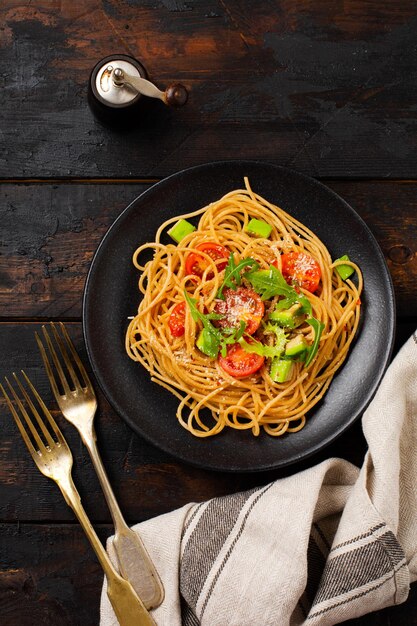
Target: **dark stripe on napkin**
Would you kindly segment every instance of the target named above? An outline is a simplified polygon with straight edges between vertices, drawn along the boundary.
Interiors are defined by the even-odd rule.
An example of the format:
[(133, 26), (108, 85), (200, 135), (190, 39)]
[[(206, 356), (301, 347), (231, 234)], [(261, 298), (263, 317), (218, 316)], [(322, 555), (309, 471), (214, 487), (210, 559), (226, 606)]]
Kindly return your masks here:
[[(367, 544), (332, 558), (331, 554), (324, 570), (319, 590), (315, 600), (315, 604), (340, 595), (349, 591), (357, 589), (381, 578), (391, 571), (398, 563), (404, 559), (404, 553), (399, 554), (400, 547), (393, 534), (389, 531), (384, 535)], [(393, 540), (396, 544), (395, 550), (391, 550), (389, 546), (393, 544)]]
[(181, 618), (182, 626), (200, 626), (200, 623), (198, 619), (191, 608), (181, 596)]
[[(325, 567), (318, 591), (308, 618), (312, 619), (336, 607), (364, 596), (373, 591), (392, 579), (396, 572), (406, 565), (405, 555), (394, 534), (389, 530), (378, 536), (373, 535), (374, 530), (380, 529), (386, 525), (381, 524), (373, 529), (335, 547), (332, 551), (339, 550), (343, 547), (349, 547), (349, 550), (332, 558), (331, 553)], [(320, 603), (332, 601), (320, 610), (316, 610)], [(353, 543), (362, 542), (357, 548), (352, 548)], [(363, 544), (365, 539), (369, 539), (367, 543)], [(342, 600), (339, 596), (345, 596)]]
[(194, 607), (202, 590), (206, 579), (224, 543), (232, 530), (241, 511), (247, 500), (256, 490), (246, 492), (213, 499), (206, 508), (186, 544), (181, 562), (180, 583), (180, 590), (187, 603)]
[[(211, 595), (220, 575), (232, 553), (245, 528), (248, 519), (253, 509), (258, 502), (273, 485), (272, 483), (262, 490), (253, 501), (245, 515), (234, 539), (215, 575), (208, 592), (201, 610), (201, 618), (205, 610), (210, 599)], [(259, 490), (255, 489), (250, 492), (251, 495)]]
[[(307, 575), (307, 583), (304, 596), (302, 599), (301, 605), (304, 613), (306, 614), (306, 599), (309, 607), (312, 605), (316, 596), (320, 583), (329, 550), (324, 554), (313, 534), (314, 530), (318, 530), (317, 524), (314, 524), (310, 535), (307, 553), (307, 566), (308, 570)], [(322, 537), (322, 532), (318, 533), (321, 539)]]
[(314, 613), (310, 613), (307, 619), (311, 619), (323, 614), (338, 607), (353, 601), (357, 599), (362, 598), (372, 592), (381, 587), (385, 584), (391, 581), (399, 570), (407, 564), (403, 563), (395, 569), (389, 577), (362, 591), (352, 595), (342, 600), (336, 602)]
[(203, 502), (198, 505), (195, 508), (193, 512), (189, 518), (184, 525), (181, 536), (181, 541), (182, 541), (188, 529), (192, 522), (195, 518), (204, 504), (204, 502)]

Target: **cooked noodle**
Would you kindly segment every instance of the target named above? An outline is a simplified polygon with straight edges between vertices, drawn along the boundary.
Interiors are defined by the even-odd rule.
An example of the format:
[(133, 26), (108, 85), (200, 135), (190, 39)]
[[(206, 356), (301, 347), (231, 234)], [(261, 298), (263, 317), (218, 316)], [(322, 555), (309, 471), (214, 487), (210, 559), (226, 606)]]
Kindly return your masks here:
[[(139, 291), (143, 294), (137, 314), (130, 322), (126, 335), (126, 349), (130, 358), (141, 363), (149, 372), (152, 380), (173, 393), (179, 400), (177, 418), (182, 426), (199, 438), (217, 434), (226, 427), (242, 430), (251, 429), (255, 436), (263, 430), (274, 437), (302, 429), (306, 421), (306, 414), (321, 400), (336, 373), (346, 358), (359, 324), (362, 277), (359, 267), (350, 261), (342, 261), (356, 270), (356, 279), (343, 281), (335, 270), (340, 261), (333, 262), (326, 247), (312, 231), (285, 212), (253, 192), (245, 178), (246, 189), (234, 190), (219, 200), (194, 212), (172, 218), (163, 223), (157, 231), (155, 242), (143, 244), (133, 254), (133, 263), (140, 270)], [(266, 360), (261, 370), (247, 378), (235, 378), (224, 371), (217, 361), (202, 353), (195, 344), (201, 325), (192, 318), (188, 306), (185, 317), (185, 334), (180, 337), (172, 337), (168, 323), (173, 307), (184, 300), (184, 289), (198, 301), (200, 310), (212, 311), (218, 290), (223, 281), (224, 271), (218, 271), (216, 263), (207, 256), (209, 264), (200, 282), (196, 283), (186, 276), (185, 263), (190, 250), (205, 241), (215, 242), (226, 247), (237, 260), (250, 257), (256, 260), (261, 268), (267, 269), (273, 259), (281, 270), (281, 254), (292, 250), (305, 251), (319, 263), (321, 270), (321, 283), (316, 293), (301, 290), (311, 303), (314, 317), (324, 324), (317, 355), (307, 367), (301, 362), (295, 363), (293, 375), (287, 383), (272, 382)], [(190, 219), (198, 225), (195, 231), (187, 235), (178, 245), (160, 243), (164, 232), (181, 218)], [(253, 237), (244, 230), (251, 218), (263, 220), (273, 227), (270, 237), (266, 239)], [(305, 322), (296, 332), (302, 332), (310, 344), (314, 338), (313, 328)], [(140, 259), (142, 252), (153, 250), (153, 258), (142, 266)]]

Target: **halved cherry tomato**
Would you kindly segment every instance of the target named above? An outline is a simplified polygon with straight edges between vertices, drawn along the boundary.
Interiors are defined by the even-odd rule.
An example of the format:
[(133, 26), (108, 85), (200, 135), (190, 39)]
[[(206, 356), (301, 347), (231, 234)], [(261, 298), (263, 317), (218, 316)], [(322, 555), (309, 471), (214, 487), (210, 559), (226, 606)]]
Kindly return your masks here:
[(244, 287), (240, 287), (235, 290), (227, 288), (223, 290), (224, 300), (217, 300), (214, 307), (214, 312), (224, 315), (222, 319), (217, 321), (218, 325), (225, 328), (232, 328), (239, 327), (241, 321), (245, 322), (245, 334), (252, 334), (257, 330), (264, 314), (264, 304), (259, 295), (252, 290)]
[(282, 273), (288, 284), (295, 284), (308, 291), (314, 293), (318, 288), (321, 277), (321, 270), (317, 261), (311, 256), (304, 252), (292, 251), (281, 256), (282, 268)]
[[(213, 261), (217, 261), (221, 259), (225, 260), (217, 264), (218, 271), (222, 271), (226, 267), (228, 258), (230, 254), (229, 250), (222, 245), (211, 242), (205, 242), (196, 246), (195, 250), (203, 252), (209, 256)], [(191, 252), (187, 257), (185, 266), (187, 274), (193, 274), (201, 277), (209, 265), (209, 262), (197, 252)], [(207, 277), (209, 279), (213, 277), (214, 273), (212, 272), (208, 272)]]
[(168, 323), (170, 330), (172, 336), (176, 337), (180, 337), (184, 334), (185, 330), (186, 301), (182, 301), (175, 305), (171, 313), (169, 318)]
[(223, 370), (235, 378), (242, 378), (250, 376), (258, 371), (263, 364), (265, 359), (263, 356), (253, 353), (248, 353), (238, 343), (228, 346), (226, 357), (219, 356), (219, 363)]

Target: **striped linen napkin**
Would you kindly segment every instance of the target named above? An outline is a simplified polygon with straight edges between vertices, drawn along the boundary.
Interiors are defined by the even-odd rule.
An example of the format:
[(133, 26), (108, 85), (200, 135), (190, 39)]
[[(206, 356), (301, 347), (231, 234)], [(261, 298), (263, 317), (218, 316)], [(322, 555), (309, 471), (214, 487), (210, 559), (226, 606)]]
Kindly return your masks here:
[[(151, 613), (159, 626), (264, 626), (333, 625), (406, 600), (411, 582), (417, 580), (417, 333), (403, 347), (389, 368), (374, 399), (363, 417), (363, 427), (369, 448), (361, 470), (342, 459), (331, 458), (305, 471), (246, 492), (214, 499), (200, 504), (192, 504), (136, 526), (164, 582), (165, 596), (163, 604)], [(117, 622), (107, 598), (104, 582), (101, 603), (101, 626), (116, 626)], [(114, 561), (110, 538), (107, 548)]]

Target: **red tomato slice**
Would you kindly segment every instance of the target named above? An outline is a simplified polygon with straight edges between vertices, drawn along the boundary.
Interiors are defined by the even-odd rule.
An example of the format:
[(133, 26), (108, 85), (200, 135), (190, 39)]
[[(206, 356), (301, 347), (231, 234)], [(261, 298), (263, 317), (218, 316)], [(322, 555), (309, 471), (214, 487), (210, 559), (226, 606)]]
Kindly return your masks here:
[(244, 287), (240, 287), (235, 290), (227, 288), (223, 292), (225, 299), (216, 301), (214, 308), (214, 312), (224, 315), (224, 318), (217, 322), (219, 326), (226, 328), (232, 328), (239, 327), (241, 321), (245, 322), (245, 333), (252, 334), (257, 330), (264, 314), (264, 304), (259, 295), (252, 290)]
[(180, 337), (184, 334), (185, 330), (186, 301), (182, 301), (175, 305), (171, 313), (169, 318), (168, 323), (170, 330), (172, 336), (176, 337)]
[(308, 254), (304, 252), (292, 251), (281, 256), (282, 266), (282, 273), (284, 277), (289, 284), (294, 283), (313, 294), (317, 289), (321, 278), (321, 271), (318, 262)]
[[(196, 246), (195, 250), (203, 252), (209, 256), (214, 262), (224, 258), (224, 261), (217, 264), (218, 271), (222, 271), (226, 267), (228, 258), (230, 254), (229, 250), (222, 245), (211, 242), (205, 242)], [(196, 252), (191, 252), (187, 257), (185, 266), (187, 274), (193, 274), (201, 277), (209, 265), (208, 261)], [(207, 276), (208, 279), (212, 278), (214, 274), (213, 272), (209, 272)]]
[(219, 363), (223, 370), (235, 378), (242, 378), (250, 376), (258, 371), (263, 364), (265, 360), (263, 356), (253, 353), (248, 353), (238, 343), (228, 346), (226, 357), (219, 356)]

